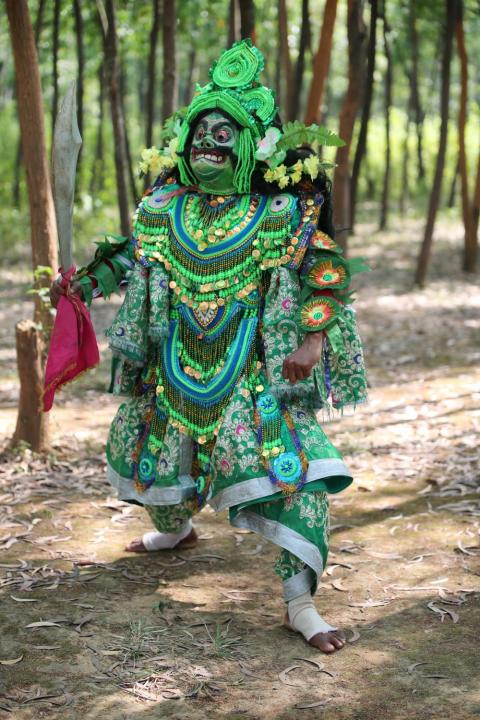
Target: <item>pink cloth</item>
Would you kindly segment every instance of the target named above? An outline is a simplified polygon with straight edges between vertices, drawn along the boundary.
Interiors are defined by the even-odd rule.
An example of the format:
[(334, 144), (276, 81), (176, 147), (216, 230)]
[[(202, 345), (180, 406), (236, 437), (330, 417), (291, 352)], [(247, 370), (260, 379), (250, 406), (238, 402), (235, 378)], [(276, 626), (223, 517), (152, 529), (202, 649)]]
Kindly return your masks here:
[[(55, 393), (61, 386), (71, 381), (81, 373), (99, 364), (99, 352), (94, 329), (88, 310), (78, 295), (61, 295), (59, 301), (47, 359), (43, 400), (43, 408), (46, 413), (52, 407)], [(73, 265), (66, 273), (61, 267), (59, 271), (62, 275), (61, 286), (66, 290), (76, 269)]]

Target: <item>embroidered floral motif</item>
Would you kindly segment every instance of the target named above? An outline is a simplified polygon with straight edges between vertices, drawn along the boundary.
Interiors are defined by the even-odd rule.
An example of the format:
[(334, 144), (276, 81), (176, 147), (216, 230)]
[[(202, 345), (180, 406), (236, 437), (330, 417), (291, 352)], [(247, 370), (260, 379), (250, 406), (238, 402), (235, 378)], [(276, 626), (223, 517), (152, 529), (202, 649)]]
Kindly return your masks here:
[(321, 289), (343, 289), (350, 283), (350, 277), (348, 272), (344, 265), (339, 261), (335, 259), (318, 261), (310, 268), (306, 280), (308, 285)]
[(340, 310), (340, 306), (333, 298), (314, 296), (305, 302), (300, 311), (300, 325), (303, 329), (311, 331), (318, 331), (323, 330), (333, 323), (339, 314)]

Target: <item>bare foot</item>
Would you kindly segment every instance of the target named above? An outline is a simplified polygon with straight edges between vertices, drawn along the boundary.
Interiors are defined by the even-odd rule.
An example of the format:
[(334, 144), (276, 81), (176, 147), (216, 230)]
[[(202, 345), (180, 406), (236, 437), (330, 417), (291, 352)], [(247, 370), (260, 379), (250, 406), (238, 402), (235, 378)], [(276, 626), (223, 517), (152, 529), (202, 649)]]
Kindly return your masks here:
[(332, 631), (325, 633), (318, 633), (308, 640), (308, 644), (327, 654), (332, 653), (343, 648), (345, 644), (345, 639), (341, 632), (337, 631)]
[[(330, 654), (343, 648), (346, 641), (342, 631), (330, 631), (323, 633), (317, 633), (307, 641), (309, 645), (318, 649), (323, 653)], [(289, 621), (288, 614), (285, 614), (284, 621), (284, 626), (293, 632), (297, 632), (291, 625)]]
[[(181, 540), (172, 548), (164, 548), (168, 550), (175, 549), (179, 550), (192, 548), (196, 546), (198, 542), (198, 537), (194, 528), (192, 528), (189, 534)], [(142, 538), (134, 538), (125, 548), (126, 551), (136, 553), (144, 553), (148, 552), (143, 542)]]

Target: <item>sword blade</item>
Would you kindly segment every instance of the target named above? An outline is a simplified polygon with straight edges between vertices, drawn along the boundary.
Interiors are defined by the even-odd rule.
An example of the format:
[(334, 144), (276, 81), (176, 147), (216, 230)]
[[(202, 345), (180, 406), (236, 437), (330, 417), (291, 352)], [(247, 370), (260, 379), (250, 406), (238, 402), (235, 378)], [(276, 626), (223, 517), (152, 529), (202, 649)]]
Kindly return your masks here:
[(77, 123), (76, 90), (76, 84), (74, 80), (70, 85), (63, 100), (55, 122), (52, 156), (53, 174), (53, 191), (58, 233), (60, 258), (63, 269), (67, 271), (71, 266), (73, 262), (72, 244), (73, 240), (73, 211), (76, 167), (82, 140)]

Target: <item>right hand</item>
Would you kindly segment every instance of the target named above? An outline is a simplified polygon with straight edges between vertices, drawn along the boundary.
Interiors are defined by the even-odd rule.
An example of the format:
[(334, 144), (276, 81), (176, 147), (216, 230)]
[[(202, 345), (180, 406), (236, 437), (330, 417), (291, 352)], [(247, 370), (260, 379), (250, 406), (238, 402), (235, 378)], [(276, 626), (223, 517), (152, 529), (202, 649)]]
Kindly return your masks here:
[(83, 299), (83, 294), (81, 284), (77, 281), (72, 281), (66, 290), (60, 285), (60, 280), (58, 279), (50, 286), (50, 300), (53, 307), (56, 308), (60, 299), (61, 295), (76, 295)]

